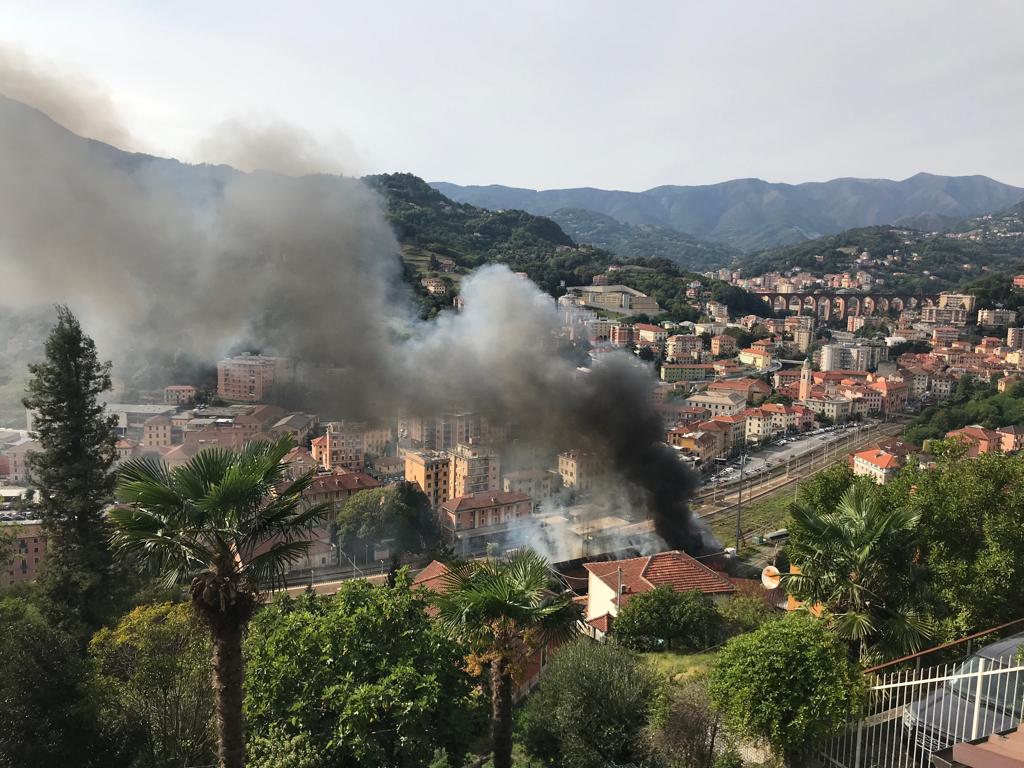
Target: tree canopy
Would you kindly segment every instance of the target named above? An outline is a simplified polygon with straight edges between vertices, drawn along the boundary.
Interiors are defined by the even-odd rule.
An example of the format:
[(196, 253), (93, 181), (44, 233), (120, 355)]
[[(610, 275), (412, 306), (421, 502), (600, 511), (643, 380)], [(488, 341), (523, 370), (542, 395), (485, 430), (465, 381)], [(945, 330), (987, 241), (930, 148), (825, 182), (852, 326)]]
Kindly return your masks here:
[(862, 685), (860, 672), (848, 658), (846, 646), (823, 623), (801, 614), (790, 614), (780, 620), (730, 640), (718, 654), (709, 678), (708, 689), (713, 703), (731, 730), (739, 736), (765, 741), (789, 763), (794, 755), (830, 737), (841, 727), (860, 700)]
[(693, 651), (702, 650), (714, 645), (721, 640), (724, 624), (711, 598), (699, 591), (676, 592), (670, 585), (662, 585), (648, 592), (632, 595), (615, 618), (612, 627), (612, 636), (618, 642), (629, 648), (644, 651), (671, 649), (679, 651)]
[(412, 588), (408, 574), (402, 571), (393, 587), (372, 585), (362, 580), (347, 582), (335, 596), (323, 597), (308, 594), (296, 599), (282, 599), (261, 611), (252, 623), (246, 643), (247, 668), (245, 710), (253, 736), (251, 749), (255, 763), (266, 762), (283, 743), (292, 744), (293, 755), (305, 754), (312, 766), (343, 765), (357, 767), (394, 766), (404, 768), (429, 765), (436, 750), (444, 750), (456, 765), (480, 726), (482, 712), (471, 676), (463, 670), (464, 648), (444, 635), (427, 614), (427, 598)]
[(540, 687), (529, 698), (520, 719), (520, 731), (526, 751), (547, 765), (571, 768), (603, 768), (609, 765), (640, 764), (648, 751), (644, 732), (658, 699), (659, 683), (641, 656), (614, 644), (598, 644), (588, 639), (582, 639), (557, 651), (545, 672)]

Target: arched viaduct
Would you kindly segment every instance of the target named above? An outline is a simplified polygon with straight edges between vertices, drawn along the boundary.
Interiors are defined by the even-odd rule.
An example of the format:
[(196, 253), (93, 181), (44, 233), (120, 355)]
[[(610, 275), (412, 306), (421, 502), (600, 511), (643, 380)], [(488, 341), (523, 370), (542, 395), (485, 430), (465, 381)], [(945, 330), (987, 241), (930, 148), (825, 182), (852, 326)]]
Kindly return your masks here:
[(885, 315), (891, 310), (915, 309), (924, 306), (933, 306), (937, 301), (937, 295), (914, 295), (904, 294), (819, 292), (801, 293), (781, 293), (768, 291), (757, 293), (765, 303), (775, 311), (789, 310), (801, 314), (809, 314), (827, 321), (835, 319), (842, 320), (850, 316)]

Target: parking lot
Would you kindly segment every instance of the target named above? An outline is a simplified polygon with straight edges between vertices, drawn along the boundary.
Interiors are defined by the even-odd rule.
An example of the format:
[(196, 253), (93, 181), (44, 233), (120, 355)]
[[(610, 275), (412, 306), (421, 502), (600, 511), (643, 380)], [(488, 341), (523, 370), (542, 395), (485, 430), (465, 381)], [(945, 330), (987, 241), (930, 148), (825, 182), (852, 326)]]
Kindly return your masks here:
[[(876, 426), (879, 422), (875, 419), (869, 419), (859, 423), (835, 427), (816, 429), (806, 433), (781, 437), (772, 442), (746, 454), (743, 470), (744, 477), (753, 477), (832, 446), (849, 437)], [(737, 481), (740, 476), (740, 465), (745, 457), (737, 457), (726, 462), (720, 462), (720, 468), (707, 476), (703, 483), (705, 487), (725, 484)]]

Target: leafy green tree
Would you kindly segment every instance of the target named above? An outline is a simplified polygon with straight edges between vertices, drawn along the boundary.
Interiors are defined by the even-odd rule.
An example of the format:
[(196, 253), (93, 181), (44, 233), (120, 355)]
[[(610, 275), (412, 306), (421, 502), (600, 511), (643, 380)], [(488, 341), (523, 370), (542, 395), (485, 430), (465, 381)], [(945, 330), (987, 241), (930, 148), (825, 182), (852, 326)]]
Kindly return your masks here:
[(66, 306), (58, 306), (57, 321), (45, 344), (45, 360), (28, 367), (31, 374), (23, 404), (33, 412), (33, 425), (43, 450), (28, 456), (33, 483), (39, 487), (42, 500), (41, 516), (48, 541), (48, 555), (43, 583), (50, 600), (60, 607), (64, 625), (75, 626), (86, 635), (108, 619), (122, 591), (107, 541), (109, 533), (103, 513), (113, 491), (114, 477), (110, 471), (115, 457), (115, 418), (106, 415), (98, 397), (111, 386), (110, 363), (99, 362), (94, 341), (83, 331), (77, 319)]
[(780, 618), (780, 612), (771, 606), (763, 598), (745, 595), (736, 595), (716, 605), (719, 614), (724, 623), (727, 634), (731, 636), (753, 631), (770, 621)]
[(139, 765), (155, 768), (208, 764), (213, 756), (213, 707), (209, 676), (210, 641), (186, 604), (159, 604), (138, 607), (122, 618), (114, 628), (102, 628), (90, 642), (89, 653), (93, 674), (93, 685), (102, 701), (101, 718), (110, 730), (136, 730), (142, 734)]
[(688, 680), (672, 686), (658, 701), (654, 716), (648, 728), (648, 740), (651, 752), (657, 764), (672, 768), (711, 768), (715, 763), (715, 753), (720, 727), (718, 713), (713, 710), (704, 680)]
[(612, 637), (619, 643), (634, 650), (643, 651), (672, 649), (682, 651), (703, 650), (720, 642), (724, 628), (722, 620), (711, 598), (700, 591), (677, 592), (670, 585), (662, 585), (648, 592), (632, 595), (615, 618), (612, 627)]
[(0, 601), (0, 699), (3, 705), (3, 720), (0, 726), (0, 766), (15, 768), (49, 768), (53, 766), (103, 766), (117, 763), (100, 748), (97, 725), (85, 694), (86, 676), (75, 637), (48, 622), (42, 611), (25, 599), (9, 597)]
[(391, 539), (398, 551), (418, 553), (431, 550), (439, 544), (440, 536), (435, 516), (431, 514), (429, 499), (415, 484), (403, 482), (357, 493), (348, 499), (338, 516), (337, 523), (338, 535), (347, 542), (375, 543)]
[(922, 608), (921, 591), (925, 583), (923, 571), (915, 561), (915, 537), (919, 516), (910, 510), (882, 504), (878, 497), (859, 484), (850, 486), (833, 510), (799, 502), (790, 508), (788, 555), (800, 571), (783, 576), (787, 592), (803, 602), (808, 609), (823, 608), (840, 636), (865, 660), (869, 655), (889, 657), (915, 651), (932, 635), (931, 622)]
[(563, 643), (575, 635), (581, 614), (570, 593), (562, 589), (553, 578), (546, 560), (530, 550), (518, 550), (505, 558), (461, 563), (450, 568), (444, 579), (444, 592), (435, 598), (439, 622), (444, 631), (468, 645), (475, 663), (488, 671), (491, 697), (491, 736), (494, 768), (511, 768), (513, 719), (512, 702), (514, 679), (532, 653)]
[(286, 436), (275, 442), (249, 442), (238, 453), (215, 448), (202, 451), (184, 465), (172, 469), (149, 457), (130, 460), (121, 467), (117, 496), (125, 504), (110, 511), (114, 546), (125, 556), (163, 575), (169, 584), (190, 579), (189, 593), (193, 609), (208, 627), (213, 643), (213, 684), (218, 758), (221, 768), (242, 768), (245, 750), (242, 708), (243, 673), (242, 636), (264, 586), (282, 583), (288, 566), (301, 558), (308, 548), (310, 531), (323, 518), (328, 505), (307, 506), (301, 497), (312, 481), (312, 472), (290, 483), (286, 478), (287, 466), (281, 462), (291, 448), (291, 439)]
[(1024, 600), (1024, 456), (984, 455), (965, 461), (954, 453), (938, 457), (937, 467), (930, 471), (912, 470), (905, 481), (900, 502), (906, 505), (909, 513), (918, 517), (917, 538), (919, 556), (929, 571), (934, 610), (950, 638), (981, 630), (1019, 617)]
[(393, 587), (372, 585), (362, 580), (346, 583), (335, 596), (321, 597), (309, 594), (295, 600), (280, 600), (259, 613), (252, 623), (246, 643), (247, 675), (245, 710), (254, 738), (253, 758), (258, 762), (275, 754), (274, 741), (297, 742), (305, 753), (318, 755), (323, 764), (371, 768), (378, 766), (428, 766), (437, 750), (445, 750), (454, 764), (460, 764), (481, 720), (472, 677), (462, 669), (466, 649), (446, 636), (427, 614), (428, 602), (422, 591), (413, 590), (407, 572), (400, 571)]
[(640, 764), (648, 753), (645, 732), (659, 694), (659, 682), (643, 658), (624, 648), (611, 644), (598, 644), (588, 639), (581, 639), (558, 651), (545, 672), (538, 690), (531, 694), (520, 717), (520, 731), (526, 752), (550, 765), (571, 768), (603, 768), (609, 765)]
[(860, 701), (863, 683), (858, 669), (849, 661), (844, 643), (821, 622), (796, 612), (751, 633), (732, 638), (717, 655), (707, 685), (713, 705), (722, 715), (725, 724), (737, 736), (765, 741), (791, 766), (800, 752), (826, 739), (838, 731)]

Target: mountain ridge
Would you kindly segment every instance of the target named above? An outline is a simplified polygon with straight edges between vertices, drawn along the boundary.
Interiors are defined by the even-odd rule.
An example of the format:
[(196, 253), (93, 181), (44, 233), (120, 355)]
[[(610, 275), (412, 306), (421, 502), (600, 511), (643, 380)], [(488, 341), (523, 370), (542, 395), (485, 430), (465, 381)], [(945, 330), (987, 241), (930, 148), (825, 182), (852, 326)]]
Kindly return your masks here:
[(916, 217), (939, 217), (951, 221), (1007, 208), (1024, 199), (1024, 188), (1007, 185), (982, 175), (944, 176), (922, 172), (901, 180), (842, 177), (823, 182), (793, 184), (770, 182), (754, 178), (736, 179), (709, 185), (663, 185), (639, 192), (600, 189), (592, 187), (538, 190), (497, 185), (463, 186), (445, 182), (430, 182), (432, 186), (454, 200), (492, 209), (518, 208), (537, 215), (549, 216), (560, 208), (581, 208), (610, 216), (621, 223), (635, 226), (650, 225), (667, 227), (697, 239), (723, 243), (747, 252), (760, 251), (858, 227), (891, 224)]

